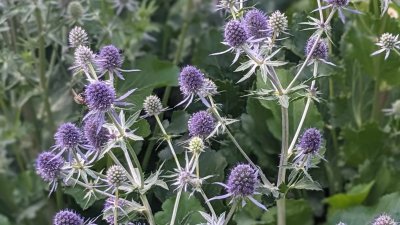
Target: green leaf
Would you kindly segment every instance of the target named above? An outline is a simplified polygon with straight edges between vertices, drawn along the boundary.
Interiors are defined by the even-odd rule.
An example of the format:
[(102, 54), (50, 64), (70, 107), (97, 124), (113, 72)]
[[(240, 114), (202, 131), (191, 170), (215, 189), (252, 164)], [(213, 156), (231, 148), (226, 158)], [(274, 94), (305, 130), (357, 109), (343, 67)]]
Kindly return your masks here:
[(76, 203), (84, 210), (88, 208), (94, 204), (96, 200), (101, 199), (92, 197), (90, 198), (85, 198), (86, 192), (86, 191), (84, 188), (77, 186), (74, 187), (72, 187), (66, 188), (64, 192), (74, 198)]
[[(179, 203), (179, 207), (177, 213), (175, 224), (196, 224), (200, 223), (204, 221), (202, 217), (197, 211), (204, 211), (204, 210), (199, 201), (195, 196), (189, 197), (189, 194), (184, 192), (181, 196)], [(162, 204), (162, 211), (155, 213), (155, 219), (157, 224), (162, 225), (169, 224), (172, 214), (176, 198), (176, 196), (168, 199)]]
[(397, 192), (381, 197), (377, 205), (369, 206), (356, 206), (344, 209), (341, 209), (336, 211), (328, 217), (327, 225), (335, 225), (341, 221), (349, 225), (361, 225), (370, 224), (376, 216), (378, 216), (383, 213), (387, 213), (389, 215), (397, 221), (399, 220), (400, 216), (400, 193)]
[(364, 201), (367, 197), (374, 183), (374, 181), (371, 182), (367, 184), (360, 184), (353, 187), (346, 193), (343, 193), (337, 194), (325, 199), (324, 202), (329, 204), (330, 206), (330, 211), (334, 211), (334, 210), (347, 208), (351, 206), (357, 205), (363, 203)]
[(171, 122), (167, 128), (166, 130), (168, 134), (179, 134), (183, 133), (187, 131), (187, 122), (189, 118), (189, 114), (184, 111), (180, 111), (180, 110), (178, 111), (174, 111), (172, 115)]
[(299, 189), (309, 190), (313, 190), (317, 191), (322, 190), (322, 189), (319, 183), (315, 181), (313, 181), (307, 178), (308, 177), (304, 177), (301, 179), (290, 187), (290, 188)]
[(138, 120), (132, 127), (132, 130), (135, 130), (136, 128), (135, 134), (144, 138), (150, 135), (151, 132), (149, 122), (148, 124), (147, 120), (141, 119), (142, 120)]

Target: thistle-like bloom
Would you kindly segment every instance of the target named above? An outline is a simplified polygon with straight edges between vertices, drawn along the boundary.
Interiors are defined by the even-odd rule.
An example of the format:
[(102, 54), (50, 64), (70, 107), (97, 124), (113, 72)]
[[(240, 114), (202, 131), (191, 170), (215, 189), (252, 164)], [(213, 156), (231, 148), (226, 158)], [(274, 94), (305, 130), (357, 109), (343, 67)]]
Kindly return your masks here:
[(397, 225), (398, 223), (394, 221), (394, 219), (390, 217), (390, 216), (386, 214), (382, 214), (373, 221), (372, 225)]
[(143, 108), (146, 114), (146, 116), (153, 116), (158, 115), (165, 110), (162, 105), (162, 103), (159, 97), (155, 95), (151, 95), (145, 98), (143, 105)]
[(73, 19), (73, 20), (78, 21), (82, 18), (85, 11), (83, 7), (79, 1), (71, 1), (68, 5), (67, 11), (69, 16)]
[(80, 215), (73, 211), (68, 209), (64, 210), (59, 211), (54, 217), (53, 220), (53, 225), (83, 225), (84, 223), (84, 218)]
[(127, 180), (125, 169), (118, 165), (112, 165), (107, 171), (107, 180), (110, 185), (117, 187)]
[(95, 119), (91, 118), (87, 120), (86, 120), (83, 127), (84, 135), (86, 139), (88, 146), (89, 144), (88, 148), (92, 150), (99, 151), (104, 147), (111, 138), (111, 135), (108, 129), (104, 127), (100, 124)]
[(314, 128), (310, 128), (306, 130), (305, 130), (301, 137), (300, 138), (297, 146), (296, 147), (297, 151), (296, 155), (294, 159), (295, 164), (303, 166), (307, 169), (311, 166), (311, 160), (313, 156), (318, 156), (319, 150), (321, 149), (322, 141), (322, 135), (318, 129)]
[(248, 36), (245, 28), (241, 22), (236, 20), (230, 20), (225, 26), (224, 34), (224, 38), (226, 43), (233, 48), (236, 48), (241, 46), (247, 42), (248, 38)]
[(242, 200), (243, 204), (245, 204), (245, 199), (247, 198), (260, 208), (267, 210), (265, 206), (260, 203), (252, 197), (255, 194), (257, 194), (256, 190), (259, 184), (258, 174), (257, 170), (253, 168), (247, 164), (239, 164), (232, 169), (229, 175), (228, 180), (226, 184), (218, 183), (225, 188), (228, 193), (224, 195), (215, 197), (209, 200), (222, 199), (232, 197), (232, 201), (237, 200)]
[(400, 118), (400, 99), (392, 103), (392, 107), (387, 109), (383, 109), (383, 111), (386, 115), (390, 116), (394, 116), (396, 119), (399, 118)]
[(316, 41), (316, 37), (315, 36), (311, 36), (307, 42), (305, 49), (305, 53), (307, 56), (311, 54), (311, 59), (308, 65), (310, 65), (316, 61), (320, 61), (327, 64), (335, 66), (334, 65), (334, 64), (328, 61), (327, 62), (328, 56), (328, 46), (325, 40), (321, 39), (319, 39), (313, 51), (311, 52)]
[(187, 148), (192, 154), (197, 155), (201, 154), (201, 152), (204, 152), (205, 147), (203, 139), (199, 137), (195, 136), (190, 139), (189, 144)]
[(59, 177), (61, 169), (64, 164), (64, 160), (61, 157), (54, 154), (50, 152), (43, 152), (37, 157), (35, 165), (36, 169), (36, 173), (46, 182), (50, 183), (51, 187), (51, 192), (56, 189), (57, 184), (57, 180)]
[(203, 138), (208, 138), (210, 134), (212, 134), (216, 127), (216, 123), (214, 118), (209, 112), (205, 111), (200, 111), (195, 113), (189, 118), (188, 125), (189, 134), (193, 137), (196, 136)]
[(197, 68), (193, 66), (189, 65), (184, 67), (183, 67), (179, 75), (179, 84), (182, 95), (183, 94), (184, 98), (177, 106), (181, 105), (185, 103), (187, 103), (186, 104), (185, 108), (189, 106), (190, 103), (192, 103), (195, 96), (199, 96), (202, 99), (204, 99), (203, 94), (205, 90), (205, 78), (203, 73)]
[(129, 91), (117, 99), (116, 94), (114, 87), (102, 81), (94, 81), (87, 86), (85, 90), (85, 100), (90, 110), (90, 111), (84, 118), (85, 121), (88, 117), (92, 117), (97, 120), (99, 124), (103, 124), (105, 120), (104, 117), (105, 113), (110, 111), (112, 112), (114, 106), (127, 106), (132, 104), (121, 101), (130, 95), (134, 90)]
[(400, 55), (400, 54), (398, 51), (399, 48), (400, 50), (400, 41), (398, 40), (399, 36), (400, 35), (394, 35), (389, 33), (385, 33), (381, 35), (381, 36), (376, 44), (376, 45), (380, 47), (381, 49), (376, 51), (370, 55), (372, 56), (385, 52), (385, 61), (389, 56), (389, 55), (392, 50), (396, 52)]
[(75, 58), (74, 64), (71, 68), (74, 72), (74, 74), (78, 73), (82, 71), (89, 77), (87, 78), (91, 77), (88, 75), (89, 71), (89, 66), (94, 60), (94, 55), (90, 48), (86, 46), (82, 45), (80, 45), (75, 49), (74, 56), (74, 60)]
[(78, 148), (82, 141), (82, 134), (81, 130), (74, 124), (69, 122), (63, 124), (58, 127), (57, 131), (54, 136), (55, 141), (55, 145), (54, 148), (61, 149), (61, 151), (69, 150)]
[(96, 57), (96, 64), (98, 69), (101, 74), (101, 76), (108, 72), (111, 74), (116, 74), (119, 78), (123, 80), (124, 79), (121, 74), (118, 70), (121, 68), (123, 61), (123, 57), (121, 54), (119, 49), (113, 45), (109, 45), (101, 48), (99, 53)]
[(116, 14), (119, 15), (125, 9), (131, 12), (135, 11), (138, 7), (138, 2), (135, 0), (111, 0), (111, 1), (113, 4), (113, 9), (114, 7), (117, 11)]
[(339, 16), (339, 17), (344, 24), (345, 22), (345, 17), (343, 11), (344, 10), (348, 11), (355, 14), (362, 14), (362, 13), (356, 10), (351, 9), (346, 6), (348, 6), (350, 1), (348, 0), (324, 0), (328, 5), (322, 7), (315, 10), (313, 11), (321, 10), (329, 8), (337, 9)]
[(245, 27), (248, 37), (258, 40), (262, 40), (266, 38), (271, 36), (271, 28), (269, 27), (268, 18), (263, 12), (257, 9), (253, 9), (249, 11), (245, 15), (244, 19)]
[(286, 33), (286, 31), (288, 27), (288, 22), (287, 18), (284, 13), (282, 13), (278, 10), (274, 12), (273, 12), (269, 18), (268, 22), (269, 24), (270, 29), (271, 29), (273, 34), (277, 37), (282, 33)]
[(69, 36), (69, 42), (70, 46), (75, 48), (81, 45), (86, 46), (88, 45), (88, 36), (85, 30), (82, 28), (78, 26), (76, 26), (70, 31)]

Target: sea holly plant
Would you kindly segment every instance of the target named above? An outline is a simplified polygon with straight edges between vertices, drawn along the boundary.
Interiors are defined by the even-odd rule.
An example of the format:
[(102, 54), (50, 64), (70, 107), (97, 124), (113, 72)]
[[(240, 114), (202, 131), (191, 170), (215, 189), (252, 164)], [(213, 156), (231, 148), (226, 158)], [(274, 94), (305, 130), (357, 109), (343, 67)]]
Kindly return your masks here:
[[(84, 89), (77, 99), (85, 113), (80, 120), (61, 123), (54, 135), (54, 146), (38, 155), (35, 165), (37, 174), (48, 184), (50, 193), (64, 189), (83, 189), (85, 202), (102, 201), (103, 208), (95, 218), (86, 218), (71, 209), (64, 209), (54, 214), (53, 225), (92, 225), (103, 222), (114, 225), (123, 224), (137, 224), (142, 220), (151, 225), (158, 224), (158, 218), (154, 211), (158, 206), (151, 205), (148, 198), (157, 189), (167, 190), (174, 195), (173, 201), (169, 200), (167, 224), (184, 224), (189, 215), (180, 216), (185, 210), (183, 198), (199, 197), (203, 203), (195, 213), (202, 219), (198, 224), (215, 225), (228, 225), (239, 211), (248, 205), (255, 206), (268, 215), (270, 207), (276, 207), (277, 225), (286, 225), (286, 197), (293, 189), (322, 190), (320, 185), (310, 172), (325, 160), (324, 133), (320, 127), (305, 127), (305, 121), (313, 104), (323, 104), (317, 82), (324, 79), (324, 71), (321, 67), (326, 66), (333, 70), (338, 69), (330, 55), (330, 51), (335, 45), (331, 36), (332, 20), (337, 17), (345, 24), (346, 11), (361, 16), (360, 12), (353, 9), (349, 0), (316, 0), (317, 8), (310, 13), (309, 20), (298, 24), (306, 30), (313, 30), (304, 44), (304, 56), (298, 65), (290, 77), (282, 77), (288, 63), (282, 55), (286, 41), (292, 38), (289, 22), (286, 13), (275, 11), (269, 14), (248, 5), (246, 1), (224, 0), (219, 2), (218, 9), (226, 12), (229, 16), (223, 28), (223, 44), (227, 49), (220, 53), (210, 53), (213, 57), (233, 53), (232, 70), (241, 74), (241, 78), (233, 82), (244, 83), (253, 78), (257, 79), (257, 85), (245, 96), (267, 104), (274, 104), (280, 108), (281, 122), (280, 149), (278, 171), (276, 175), (264, 170), (254, 162), (233, 133), (231, 128), (241, 121), (223, 114), (223, 104), (217, 103), (218, 85), (208, 77), (207, 72), (195, 65), (183, 66), (176, 78), (183, 99), (178, 104), (169, 106), (155, 94), (145, 97), (139, 111), (134, 111), (135, 107), (130, 99), (137, 94), (135, 83), (128, 83), (129, 89), (124, 93), (118, 89), (128, 76), (136, 76), (135, 69), (122, 69), (124, 60), (123, 52), (116, 45), (108, 44), (101, 47), (98, 51), (90, 48), (88, 32), (82, 27), (76, 25), (69, 33), (68, 47), (75, 60), (69, 71), (81, 82), (74, 83), (76, 89)], [(142, 120), (153, 121), (161, 133), (153, 135), (160, 144), (166, 144), (171, 159), (172, 169), (162, 163), (150, 175), (144, 171), (138, 157), (137, 147), (144, 138), (140, 136), (136, 125)], [(235, 162), (224, 182), (210, 182), (217, 174), (204, 174), (207, 168), (201, 168), (202, 158), (220, 139), (226, 136), (236, 149), (231, 149), (244, 160)], [(187, 134), (180, 136), (170, 132), (168, 121), (163, 121), (163, 114), (178, 107), (191, 112), (187, 117)], [(385, 53), (386, 60), (392, 51), (399, 54), (400, 42), (397, 34), (383, 33), (376, 44), (380, 49), (371, 54)], [(297, 101), (305, 101), (296, 124), (290, 123), (289, 112)], [(133, 11), (138, 5), (133, 1), (114, 1), (118, 15), (124, 10)], [(374, 220), (373, 224), (397, 224), (389, 215), (383, 214)], [(391, 109), (385, 109), (386, 114), (398, 117), (397, 101)], [(209, 186), (222, 189), (221, 194), (210, 195), (205, 191)], [(227, 209), (214, 208), (215, 201), (226, 202)], [(202, 107), (193, 112), (191, 106), (197, 102)], [(302, 78), (307, 71), (311, 71), (306, 80)]]

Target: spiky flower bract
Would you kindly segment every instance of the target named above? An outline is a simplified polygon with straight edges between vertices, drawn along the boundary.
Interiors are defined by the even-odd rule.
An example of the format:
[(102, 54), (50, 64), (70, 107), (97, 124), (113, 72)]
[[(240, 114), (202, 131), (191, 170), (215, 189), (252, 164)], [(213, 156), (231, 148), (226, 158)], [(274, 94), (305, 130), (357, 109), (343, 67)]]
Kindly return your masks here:
[(102, 81), (91, 82), (86, 88), (85, 93), (85, 98), (88, 105), (90, 109), (92, 109), (100, 111), (108, 111), (111, 107), (115, 101), (116, 97), (116, 93), (114, 87)]
[(240, 164), (238, 165), (232, 169), (229, 175), (227, 183), (227, 191), (234, 196), (238, 196), (243, 197), (250, 196), (254, 194), (256, 189), (256, 185), (258, 184), (258, 178), (257, 171), (253, 169), (250, 165), (244, 164)]
[(82, 139), (82, 134), (81, 130), (74, 124), (69, 122), (65, 123), (58, 127), (57, 131), (54, 136), (56, 146), (62, 149), (71, 149), (76, 147), (81, 143)]
[(80, 215), (73, 211), (68, 209), (64, 210), (59, 211), (54, 217), (53, 220), (53, 225), (83, 225), (84, 223), (84, 218)]
[(328, 56), (328, 47), (327, 43), (323, 40), (319, 39), (312, 53), (311, 52), (313, 45), (314, 45), (317, 38), (315, 36), (311, 36), (307, 42), (305, 50), (305, 54), (307, 55), (311, 54), (311, 58), (314, 59), (318, 59), (327, 60)]
[(348, 5), (349, 4), (349, 0), (327, 0), (325, 1), (329, 4), (331, 4), (336, 7), (343, 7)]
[(271, 34), (271, 29), (270, 29), (267, 16), (260, 10), (256, 9), (252, 9), (245, 14), (244, 20), (246, 31), (249, 37), (256, 39), (262, 39), (270, 36)]
[(124, 9), (125, 9), (131, 12), (135, 11), (138, 7), (138, 2), (135, 0), (111, 0), (111, 1), (113, 4), (113, 9), (114, 7), (117, 11), (116, 13), (117, 15), (121, 14)]
[(204, 81), (203, 86), (199, 93), (199, 95), (205, 98), (205, 97), (209, 96), (213, 96), (218, 93), (216, 84), (211, 80), (207, 78), (205, 78)]
[(54, 154), (50, 152), (43, 152), (37, 157), (35, 165), (36, 169), (36, 173), (45, 181), (48, 182), (54, 182), (58, 177), (62, 167), (64, 163), (64, 161), (61, 157)]
[(270, 29), (271, 29), (273, 33), (277, 38), (281, 33), (285, 33), (287, 29), (288, 25), (288, 21), (287, 18), (284, 13), (282, 13), (278, 10), (271, 14), (268, 21)]
[(109, 184), (114, 186), (118, 186), (122, 183), (127, 179), (125, 169), (118, 165), (112, 165), (107, 171), (107, 180)]
[(322, 136), (319, 130), (315, 128), (310, 128), (306, 130), (305, 130), (301, 137), (297, 146), (299, 150), (300, 150), (305, 154), (316, 154), (320, 149), (322, 140)]
[(87, 46), (88, 42), (88, 36), (85, 30), (82, 28), (78, 26), (76, 26), (70, 31), (69, 36), (69, 42), (70, 46), (75, 48), (81, 45), (86, 46)]
[(396, 225), (399, 224), (395, 222), (395, 220), (388, 215), (387, 214), (383, 214), (379, 216), (373, 221), (372, 225)]
[(227, 42), (229, 46), (234, 47), (234, 48), (239, 47), (244, 44), (245, 44), (248, 39), (248, 36), (245, 28), (241, 22), (237, 20), (230, 20), (225, 26), (224, 36), (225, 42)]
[(105, 213), (110, 211), (109, 216), (105, 216), (104, 218), (107, 222), (108, 224), (113, 225), (114, 223), (114, 217), (112, 212), (113, 212), (115, 208), (118, 212), (118, 217), (121, 217), (120, 219), (124, 216), (125, 216), (124, 208), (128, 206), (129, 204), (129, 202), (127, 200), (123, 199), (118, 199), (115, 206), (115, 199), (114, 197), (110, 197), (105, 200), (103, 211)]
[(96, 64), (101, 76), (108, 72), (112, 74), (116, 74), (120, 79), (124, 79), (119, 71), (122, 65), (123, 61), (123, 57), (121, 54), (119, 49), (113, 45), (109, 45), (101, 48), (99, 53), (96, 57)]
[(100, 150), (105, 146), (110, 139), (111, 135), (108, 129), (102, 126), (102, 124), (99, 124), (98, 121), (93, 118), (89, 118), (91, 119), (86, 120), (83, 127), (84, 135), (86, 139), (87, 143), (90, 147), (90, 149), (99, 151)]
[(162, 104), (160, 99), (159, 97), (154, 95), (151, 95), (145, 98), (143, 105), (143, 108), (148, 116), (152, 116), (160, 114), (163, 110)]
[(216, 126), (215, 120), (214, 118), (209, 112), (205, 111), (200, 111), (191, 115), (188, 122), (188, 128), (190, 136), (197, 136), (203, 138), (205, 138), (209, 136), (214, 130)]

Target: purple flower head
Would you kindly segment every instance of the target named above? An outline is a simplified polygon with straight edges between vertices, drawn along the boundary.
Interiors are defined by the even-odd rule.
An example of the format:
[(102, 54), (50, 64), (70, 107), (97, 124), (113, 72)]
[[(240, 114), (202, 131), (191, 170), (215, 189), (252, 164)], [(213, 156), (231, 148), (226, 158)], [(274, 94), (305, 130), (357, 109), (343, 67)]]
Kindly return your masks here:
[(119, 49), (113, 45), (109, 45), (101, 48), (96, 60), (98, 69), (102, 74), (108, 71), (109, 72), (113, 72), (118, 69), (121, 68), (123, 61), (123, 57), (120, 53)]
[(36, 173), (45, 181), (48, 182), (54, 182), (58, 177), (62, 167), (64, 163), (64, 161), (60, 156), (56, 156), (56, 155), (50, 152), (43, 152), (37, 157), (35, 165), (36, 169)]
[(310, 128), (306, 130), (305, 130), (301, 137), (297, 146), (299, 150), (301, 150), (303, 154), (316, 154), (319, 150), (321, 146), (322, 138), (322, 136), (319, 130), (315, 128)]
[(195, 137), (193, 136), (198, 136), (204, 138), (208, 137), (214, 130), (216, 126), (215, 120), (211, 114), (206, 111), (200, 111), (193, 114), (192, 115), (189, 119), (188, 124), (188, 128), (190, 136)]
[(183, 68), (182, 69), (179, 76), (179, 83), (181, 92), (186, 96), (190, 95), (191, 94), (195, 94), (201, 90), (204, 84), (204, 75), (200, 70), (193, 66), (188, 65)]
[[(115, 199), (114, 197), (110, 197), (106, 199), (103, 210), (104, 214), (108, 214), (103, 218), (107, 221), (108, 224), (113, 225), (114, 223), (114, 218), (113, 213), (115, 206)], [(118, 199), (117, 202), (116, 206), (118, 211), (118, 217), (122, 217), (118, 219), (121, 219), (126, 213), (124, 209), (125, 208), (129, 205), (129, 202), (126, 200), (122, 199)]]
[(349, 4), (349, 0), (327, 0), (325, 1), (329, 4), (331, 4), (336, 7), (343, 7), (348, 5)]
[(382, 214), (373, 221), (372, 225), (396, 225), (399, 224), (395, 222), (390, 216), (386, 214)]
[(92, 150), (101, 150), (107, 143), (110, 139), (110, 132), (106, 128), (101, 125), (103, 124), (99, 124), (98, 121), (93, 118), (89, 118), (91, 119), (86, 120), (83, 127), (84, 133), (86, 140)]
[(82, 134), (81, 130), (74, 124), (69, 122), (65, 123), (58, 127), (58, 129), (54, 136), (55, 142), (56, 142), (56, 146), (62, 149), (71, 149), (75, 148), (81, 143), (82, 139)]
[(245, 28), (241, 22), (236, 20), (230, 20), (225, 26), (224, 36), (225, 42), (227, 42), (230, 46), (235, 48), (245, 44), (248, 39), (247, 33)]
[[(327, 43), (323, 40), (319, 39), (314, 50), (312, 53), (312, 59), (318, 59), (327, 60), (328, 56), (328, 48)], [(310, 54), (313, 46), (316, 40), (316, 37), (310, 37), (308, 41), (307, 42), (305, 50), (305, 54), (308, 55)]]
[(232, 194), (232, 196), (238, 196), (243, 197), (250, 196), (254, 194), (259, 181), (258, 180), (258, 176), (257, 171), (253, 169), (250, 165), (246, 164), (239, 164), (231, 170), (227, 183), (227, 189), (228, 193)]
[(85, 91), (85, 98), (88, 105), (91, 110), (94, 110), (102, 112), (108, 111), (112, 106), (116, 99), (116, 94), (115, 90), (112, 86), (105, 83), (106, 82), (99, 81), (95, 81), (97, 82), (90, 83), (87, 87)]
[(82, 71), (86, 72), (87, 74), (89, 66), (92, 62), (94, 58), (94, 57), (93, 53), (89, 47), (81, 45), (79, 45), (75, 50), (74, 54), (74, 58), (75, 58), (74, 64), (71, 68), (73, 69), (75, 73)]
[(73, 211), (68, 209), (64, 210), (59, 211), (54, 217), (53, 220), (53, 225), (83, 225), (84, 223), (84, 218), (80, 215)]
[(244, 20), (245, 26), (248, 36), (257, 39), (265, 38), (271, 35), (271, 30), (268, 23), (268, 19), (266, 15), (261, 11), (257, 9), (252, 9), (246, 13)]

